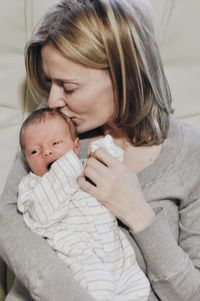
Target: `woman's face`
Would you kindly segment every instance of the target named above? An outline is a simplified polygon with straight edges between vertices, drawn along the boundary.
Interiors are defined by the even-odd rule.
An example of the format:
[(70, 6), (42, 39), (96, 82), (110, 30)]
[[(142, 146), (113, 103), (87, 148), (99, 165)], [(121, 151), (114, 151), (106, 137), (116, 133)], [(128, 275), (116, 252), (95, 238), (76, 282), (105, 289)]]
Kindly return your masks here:
[(41, 53), (42, 57), (42, 65), (45, 76), (50, 85), (50, 91), (48, 101), (49, 108), (63, 107), (62, 111), (71, 118), (75, 125), (78, 132), (80, 133), (88, 131), (112, 122), (115, 114), (114, 95), (111, 79), (108, 71), (90, 68), (84, 66), (64, 58), (54, 46), (50, 45), (46, 45), (42, 49)]

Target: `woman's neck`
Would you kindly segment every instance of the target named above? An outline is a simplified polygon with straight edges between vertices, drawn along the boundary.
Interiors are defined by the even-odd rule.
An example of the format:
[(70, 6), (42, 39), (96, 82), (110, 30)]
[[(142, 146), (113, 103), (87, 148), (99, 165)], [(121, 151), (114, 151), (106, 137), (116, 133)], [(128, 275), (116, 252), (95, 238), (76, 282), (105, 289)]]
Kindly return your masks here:
[(152, 164), (156, 160), (160, 153), (162, 148), (162, 144), (158, 145), (146, 146), (135, 146), (131, 144), (127, 135), (120, 129), (115, 126), (111, 125), (110, 125), (103, 128), (104, 135), (108, 135), (107, 134), (111, 135), (115, 144), (124, 150), (124, 162), (126, 166), (136, 173), (140, 172), (142, 170)]
[(123, 149), (132, 144), (129, 141), (128, 135), (121, 129), (114, 125), (112, 125), (110, 124), (103, 127), (103, 131), (104, 135), (111, 135), (116, 145)]

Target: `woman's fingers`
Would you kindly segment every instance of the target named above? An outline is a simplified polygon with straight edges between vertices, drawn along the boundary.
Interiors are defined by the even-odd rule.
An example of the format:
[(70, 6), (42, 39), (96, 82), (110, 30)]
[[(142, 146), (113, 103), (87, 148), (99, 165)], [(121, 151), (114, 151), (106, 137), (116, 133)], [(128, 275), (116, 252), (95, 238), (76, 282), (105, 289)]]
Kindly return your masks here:
[(120, 163), (119, 160), (118, 160), (108, 153), (108, 151), (107, 151), (103, 148), (99, 148), (95, 151), (96, 152), (92, 154), (92, 157), (96, 157), (95, 158), (106, 166), (108, 167), (112, 167), (116, 166), (117, 162)]
[(102, 180), (109, 177), (109, 173), (112, 172), (112, 166), (115, 166), (120, 163), (117, 159), (112, 157), (107, 151), (102, 148), (98, 150), (94, 153), (92, 153), (87, 162), (87, 164), (84, 171), (84, 175), (90, 179), (97, 185), (101, 184)]
[(85, 191), (89, 194), (97, 199), (98, 199), (97, 187), (84, 177), (83, 176), (78, 178), (77, 182), (80, 188)]
[(88, 177), (89, 175), (90, 174), (86, 174), (92, 170), (96, 171), (96, 173), (101, 174), (103, 174), (104, 173), (106, 169), (106, 165), (102, 162), (100, 162), (94, 155), (88, 159), (87, 162), (85, 169), (85, 173)]
[[(86, 166), (84, 172), (84, 176), (90, 180), (97, 186), (98, 185), (99, 185), (102, 178), (102, 174), (104, 174), (105, 173), (104, 168), (105, 170), (105, 166), (103, 167), (101, 167), (102, 163), (98, 162), (97, 163), (99, 164), (96, 164), (96, 162), (92, 162), (92, 164)], [(98, 161), (94, 159), (93, 159), (93, 161)]]
[(121, 163), (117, 159), (113, 158), (105, 149), (101, 148), (100, 147), (97, 151), (91, 154), (87, 162), (87, 164), (84, 170), (84, 174), (83, 177), (80, 177), (77, 182), (81, 189), (82, 189), (96, 198), (101, 202), (103, 201), (105, 196), (103, 195), (106, 193), (108, 184), (111, 184), (109, 180), (110, 179), (111, 181), (112, 174), (113, 172), (111, 167)]

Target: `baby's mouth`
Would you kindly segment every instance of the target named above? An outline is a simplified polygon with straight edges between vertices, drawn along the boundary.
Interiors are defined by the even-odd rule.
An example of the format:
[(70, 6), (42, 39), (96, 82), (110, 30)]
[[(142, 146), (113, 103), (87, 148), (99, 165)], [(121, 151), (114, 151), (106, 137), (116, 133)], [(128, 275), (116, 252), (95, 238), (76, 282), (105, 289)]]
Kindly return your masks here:
[(47, 166), (47, 168), (49, 171), (52, 165), (55, 161), (50, 162)]

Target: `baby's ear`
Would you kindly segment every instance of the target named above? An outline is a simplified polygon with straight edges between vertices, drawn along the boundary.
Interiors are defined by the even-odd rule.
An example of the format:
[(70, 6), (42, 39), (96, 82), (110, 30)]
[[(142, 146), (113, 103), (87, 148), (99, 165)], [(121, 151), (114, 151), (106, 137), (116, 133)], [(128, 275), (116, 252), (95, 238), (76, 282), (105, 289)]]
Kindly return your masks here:
[(75, 140), (75, 153), (78, 157), (80, 154), (80, 139), (77, 137)]

